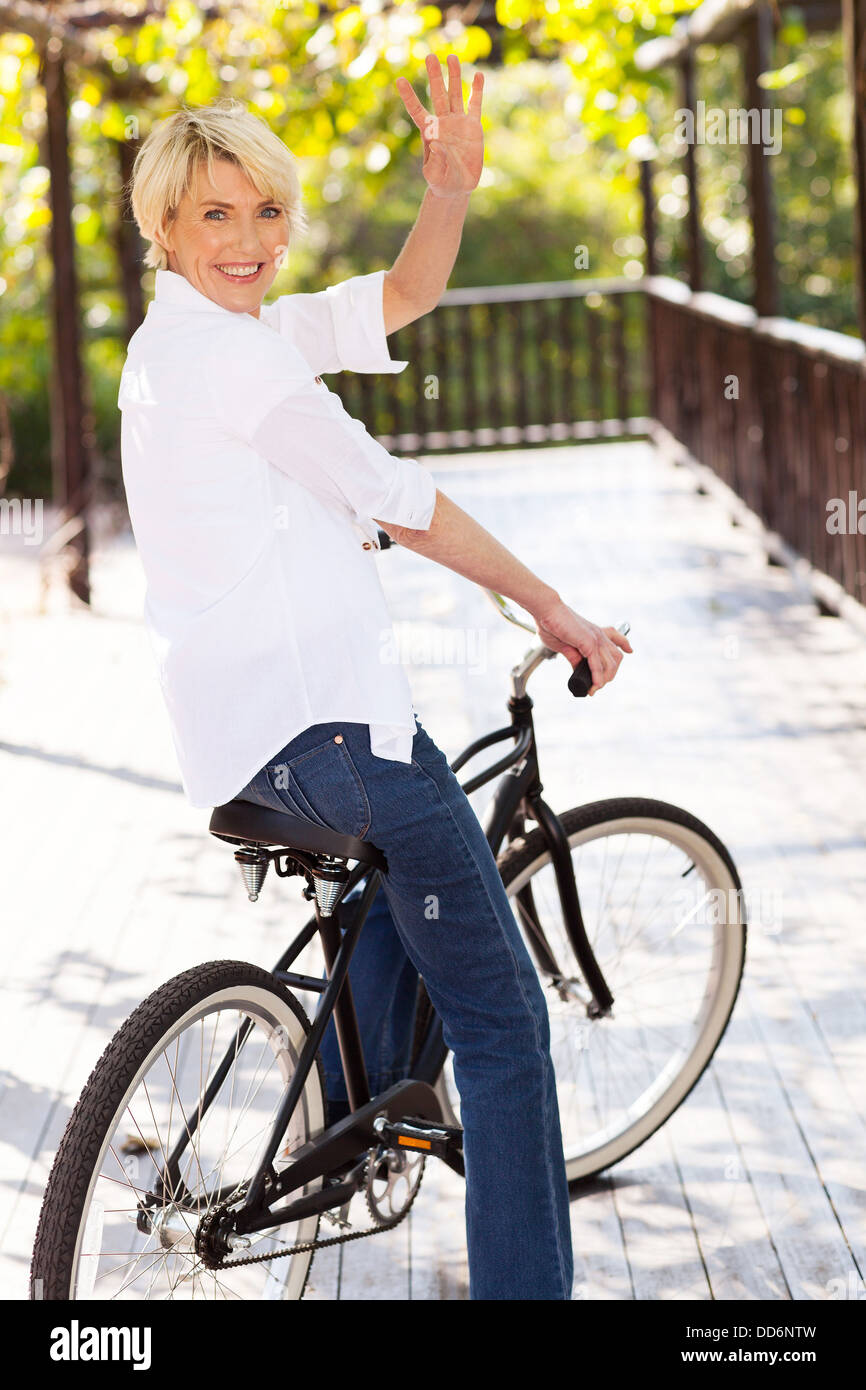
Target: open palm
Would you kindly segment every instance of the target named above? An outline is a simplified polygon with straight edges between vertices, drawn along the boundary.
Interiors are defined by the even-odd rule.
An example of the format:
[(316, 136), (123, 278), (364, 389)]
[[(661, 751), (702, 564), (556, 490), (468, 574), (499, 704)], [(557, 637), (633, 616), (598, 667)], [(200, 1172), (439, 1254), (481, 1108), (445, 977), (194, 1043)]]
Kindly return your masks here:
[(455, 196), (471, 192), (478, 185), (483, 165), (483, 136), (480, 117), (483, 85), (483, 75), (477, 71), (473, 79), (468, 106), (464, 112), (459, 58), (452, 54), (448, 54), (449, 87), (446, 91), (439, 60), (431, 53), (426, 61), (433, 113), (429, 113), (419, 100), (408, 80), (404, 77), (398, 78), (397, 87), (408, 113), (422, 133), (423, 147), (422, 171), (430, 189), (437, 196)]

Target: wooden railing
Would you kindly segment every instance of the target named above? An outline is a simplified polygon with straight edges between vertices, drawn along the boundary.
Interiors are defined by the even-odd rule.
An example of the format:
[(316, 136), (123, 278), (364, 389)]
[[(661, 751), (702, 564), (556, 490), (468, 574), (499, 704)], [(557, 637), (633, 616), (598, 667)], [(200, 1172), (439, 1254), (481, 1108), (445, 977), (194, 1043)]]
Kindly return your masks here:
[[(388, 450), (406, 456), (583, 440), (664, 435), (726, 483), (782, 542), (864, 604), (866, 590), (866, 519), (856, 507), (866, 496), (866, 346), (858, 339), (782, 319), (757, 317), (753, 309), (710, 293), (694, 293), (680, 281), (654, 275), (640, 280), (568, 281), (447, 291), (434, 312), (399, 330), (388, 340), (391, 357), (409, 362), (403, 373), (374, 375), (342, 373), (328, 379), (347, 407)], [(827, 524), (833, 498), (845, 503), (848, 525), (837, 535)]]
[(391, 452), (413, 454), (647, 434), (647, 390), (644, 304), (639, 281), (621, 279), (551, 282), (446, 291), (433, 313), (405, 326), (388, 339), (392, 358), (409, 362), (403, 372), (375, 377), (345, 373), (330, 377), (327, 384), (340, 396), (349, 413), (362, 419), (370, 432)]
[[(652, 416), (696, 460), (712, 469), (761, 519), (767, 528), (861, 603), (866, 599), (866, 535), (859, 532), (857, 505), (866, 495), (866, 347), (862, 340), (786, 319), (758, 317), (753, 309), (711, 293), (692, 293), (683, 283), (663, 277), (651, 277), (642, 282), (647, 291), (649, 348), (655, 365)], [(841, 534), (830, 529), (833, 498), (844, 502), (847, 525)]]

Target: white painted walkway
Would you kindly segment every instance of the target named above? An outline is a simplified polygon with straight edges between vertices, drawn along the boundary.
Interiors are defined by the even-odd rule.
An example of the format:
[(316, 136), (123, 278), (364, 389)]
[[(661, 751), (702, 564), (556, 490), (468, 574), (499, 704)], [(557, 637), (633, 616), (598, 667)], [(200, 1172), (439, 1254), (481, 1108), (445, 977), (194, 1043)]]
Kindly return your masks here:
[[(532, 683), (546, 799), (558, 810), (601, 796), (639, 793), (683, 804), (707, 822), (731, 848), (750, 898), (783, 893), (781, 923), (752, 927), (745, 985), (718, 1056), (684, 1107), (659, 1134), (572, 1203), (576, 1299), (819, 1299), (863, 1296), (866, 1267), (866, 794), (866, 641), (855, 630), (805, 604), (785, 570), (767, 567), (752, 535), (731, 527), (717, 501), (696, 495), (690, 473), (660, 462), (645, 443), (526, 450), (431, 461), (440, 486), (595, 622), (631, 622), (634, 650), (613, 686), (589, 703), (569, 696), (565, 658), (541, 666)], [(270, 966), (308, 911), (298, 889), (269, 879), (259, 904), (248, 905), (230, 850), (207, 835), (207, 814), (185, 804), (139, 611), (142, 579), (130, 541), (113, 543), (96, 557), (94, 614), (70, 610), (62, 591), (53, 595), (48, 616), (36, 617), (34, 553), (0, 537), (0, 855), (3, 889), (3, 993), (0, 1030), (0, 1297), (25, 1298), (29, 1257), (44, 1183), (69, 1111), (110, 1035), (142, 997), (171, 975), (201, 960), (231, 956)], [(474, 585), (416, 556), (395, 549), (378, 558), (399, 633), (413, 637), (412, 693), (425, 726), (452, 759), (473, 737), (504, 722), (507, 672), (532, 639), (500, 619)], [(451, 1299), (466, 1297), (462, 1183), (442, 1167), (430, 1166), (413, 1217), (394, 1232), (317, 1256), (308, 1298)]]

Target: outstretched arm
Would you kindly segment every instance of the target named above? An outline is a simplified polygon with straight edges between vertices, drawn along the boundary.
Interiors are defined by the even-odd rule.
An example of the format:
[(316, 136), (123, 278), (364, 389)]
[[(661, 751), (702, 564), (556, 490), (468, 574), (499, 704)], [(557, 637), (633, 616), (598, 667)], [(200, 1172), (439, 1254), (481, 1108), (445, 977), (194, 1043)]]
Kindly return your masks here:
[(519, 604), (534, 618), (538, 635), (546, 646), (565, 655), (574, 668), (585, 655), (589, 662), (593, 680), (590, 695), (614, 678), (624, 652), (633, 651), (628, 640), (611, 626), (603, 629), (581, 617), (565, 603), (556, 590), (539, 578), (491, 534), (439, 489), (429, 529), (419, 530), (373, 519), (401, 545), (439, 563), (483, 587), (492, 589)]
[(386, 336), (434, 308), (444, 292), (459, 249), (463, 224), (472, 190), (478, 185), (483, 165), (483, 137), (480, 117), (483, 76), (476, 72), (466, 112), (463, 108), (462, 85), (459, 59), (453, 54), (448, 55), (449, 87), (446, 93), (439, 60), (430, 54), (426, 59), (433, 113), (427, 112), (406, 78), (397, 79), (399, 92), (409, 114), (421, 132), (424, 149), (422, 171), (428, 185), (419, 214), (401, 252), (383, 280), (383, 308)]

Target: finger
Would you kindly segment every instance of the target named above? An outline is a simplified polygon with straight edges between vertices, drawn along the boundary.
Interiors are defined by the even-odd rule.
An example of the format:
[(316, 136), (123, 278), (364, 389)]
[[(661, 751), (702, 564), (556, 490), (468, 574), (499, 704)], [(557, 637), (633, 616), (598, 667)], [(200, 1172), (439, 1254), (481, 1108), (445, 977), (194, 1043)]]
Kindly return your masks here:
[(482, 102), (483, 82), (483, 74), (477, 71), (473, 78), (467, 109), (468, 114), (480, 116)]
[(438, 115), (445, 115), (449, 109), (449, 101), (445, 88), (439, 60), (432, 54), (428, 54), (426, 58), (426, 65), (431, 96), (434, 108), (434, 112)]
[[(423, 131), (427, 121), (434, 119), (426, 107), (422, 105), (415, 93), (415, 89), (405, 77), (397, 77), (397, 89), (406, 109), (420, 131)], [(399, 86), (402, 81), (403, 87)]]
[(604, 671), (603, 677), (597, 681), (588, 693), (593, 695), (599, 689), (613, 680), (616, 675), (623, 658), (623, 652), (616, 647), (613, 642), (609, 642), (600, 652)]
[(596, 680), (596, 686), (600, 689), (614, 678), (621, 656), (619, 652), (610, 644), (601, 644), (598, 651), (600, 675)]
[(592, 695), (596, 693), (610, 682), (612, 675), (606, 672), (602, 678), (595, 682), (588, 693)]
[(447, 61), (449, 80), (449, 86), (448, 90), (450, 109), (452, 113), (464, 114), (462, 88), (462, 82), (459, 59), (456, 54), (448, 54)]
[(606, 682), (606, 670), (600, 646), (595, 646), (587, 655), (593, 682), (589, 693), (593, 693), (595, 689), (601, 688)]
[(608, 627), (603, 630), (610, 640), (618, 647), (627, 652), (633, 653), (633, 649), (626, 636), (613, 627)]

